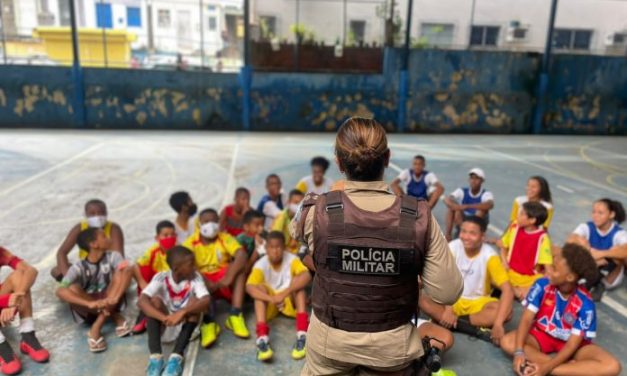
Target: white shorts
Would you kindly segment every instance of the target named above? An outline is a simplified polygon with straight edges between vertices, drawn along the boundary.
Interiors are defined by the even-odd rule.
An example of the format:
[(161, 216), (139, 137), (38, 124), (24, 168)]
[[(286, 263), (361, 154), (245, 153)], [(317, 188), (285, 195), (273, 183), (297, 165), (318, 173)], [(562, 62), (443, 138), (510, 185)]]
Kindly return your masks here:
[(624, 266), (620, 265), (621, 271), (614, 281), (612, 283), (608, 282), (606, 277), (603, 278), (602, 281), (607, 290), (611, 290), (621, 286), (624, 280), (625, 274)]
[(412, 319), (412, 323), (416, 325), (417, 329), (418, 328), (424, 324), (431, 322), (428, 320), (424, 320), (419, 318), (417, 319)]

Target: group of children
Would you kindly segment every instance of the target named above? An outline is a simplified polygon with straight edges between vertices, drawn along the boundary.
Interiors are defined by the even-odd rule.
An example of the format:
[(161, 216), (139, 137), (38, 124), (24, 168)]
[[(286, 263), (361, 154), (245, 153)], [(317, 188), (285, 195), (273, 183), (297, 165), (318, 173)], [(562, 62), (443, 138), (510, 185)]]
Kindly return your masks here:
[[(200, 211), (187, 191), (171, 194), (169, 204), (176, 213), (175, 221), (163, 220), (157, 224), (154, 243), (135, 263), (125, 259), (123, 234), (119, 225), (108, 220), (106, 204), (100, 200), (89, 200), (85, 206), (85, 219), (71, 229), (57, 253), (57, 265), (50, 273), (60, 284), (57, 290), (58, 297), (69, 304), (74, 320), (90, 324), (86, 343), (91, 352), (104, 352), (108, 346), (101, 329), (108, 318), (114, 322), (117, 338), (147, 332), (150, 355), (146, 375), (181, 375), (185, 350), (195, 329), (199, 327), (201, 345), (206, 348), (215, 343), (222, 329), (216, 318), (216, 300), (223, 299), (230, 303), (224, 327), (241, 339), (251, 337), (242, 311), (247, 295), (254, 304), (257, 359), (265, 362), (272, 358), (269, 321), (280, 314), (295, 319), (296, 339), (290, 355), (295, 359), (304, 359), (308, 323), (307, 292), (312, 276), (302, 260), (304, 248), (289, 235), (288, 227), (306, 193), (323, 193), (343, 187), (324, 176), (330, 162), (320, 156), (311, 161), (312, 175), (302, 179), (284, 201), (280, 176), (271, 173), (266, 179), (266, 193), (255, 209), (250, 205), (250, 192), (245, 188), (237, 188), (233, 203), (218, 211), (208, 208)], [(619, 227), (626, 217), (620, 202), (605, 199), (595, 202), (591, 221), (577, 227), (562, 250), (551, 244), (548, 231), (553, 212), (548, 182), (538, 175), (528, 180), (526, 195), (514, 199), (509, 227), (500, 240), (486, 239), (489, 214), (494, 205), (494, 195), (483, 187), (486, 176), (481, 168), (469, 170), (469, 186), (458, 189), (443, 199), (447, 207), (446, 236), (464, 280), (463, 296), (452, 306), (442, 306), (422, 293), (419, 300), (420, 310), (431, 320), (417, 319), (421, 336), (432, 338), (431, 345), (445, 352), (453, 346), (452, 330), (460, 331), (500, 345), (506, 353), (513, 356), (514, 371), (519, 375), (578, 374), (617, 375), (621, 364), (603, 349), (590, 343), (596, 329), (594, 302), (589, 290), (602, 294), (604, 288), (616, 288), (622, 283), (627, 252), (627, 233)], [(46, 362), (50, 356), (35, 337), (30, 292), (38, 271), (0, 247), (0, 265), (8, 265), (15, 270), (0, 286), (0, 322), (4, 325), (19, 313), (22, 338), (19, 349), (37, 362)], [(433, 208), (444, 194), (444, 187), (433, 173), (427, 171), (424, 157), (416, 156), (412, 168), (404, 171), (391, 183), (391, 190), (400, 195), (405, 193), (428, 200)], [(21, 362), (0, 333), (0, 368), (4, 374), (16, 374), (21, 368)], [(122, 314), (127, 304), (125, 292), (134, 279), (137, 285), (139, 314), (133, 325)], [(515, 298), (526, 307), (517, 331), (505, 333), (504, 324), (511, 320)], [(174, 347), (166, 362), (163, 355), (162, 342), (173, 342)], [(67, 256), (76, 244), (79, 249), (79, 261), (71, 264)]]

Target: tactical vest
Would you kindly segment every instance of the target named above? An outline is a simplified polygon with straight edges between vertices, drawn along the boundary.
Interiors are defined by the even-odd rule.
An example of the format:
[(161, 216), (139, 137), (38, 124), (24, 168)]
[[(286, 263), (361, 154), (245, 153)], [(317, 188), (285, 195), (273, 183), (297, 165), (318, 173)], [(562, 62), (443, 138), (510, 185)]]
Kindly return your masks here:
[(314, 246), (313, 257), (316, 269), (313, 285), (313, 309), (317, 318), (331, 327), (351, 332), (377, 332), (390, 330), (409, 323), (418, 310), (418, 276), (422, 271), (429, 240), (429, 230), (430, 210), (426, 201), (407, 196), (397, 198), (392, 206), (385, 210), (375, 213), (358, 208), (343, 192), (333, 191), (320, 196), (315, 201)]

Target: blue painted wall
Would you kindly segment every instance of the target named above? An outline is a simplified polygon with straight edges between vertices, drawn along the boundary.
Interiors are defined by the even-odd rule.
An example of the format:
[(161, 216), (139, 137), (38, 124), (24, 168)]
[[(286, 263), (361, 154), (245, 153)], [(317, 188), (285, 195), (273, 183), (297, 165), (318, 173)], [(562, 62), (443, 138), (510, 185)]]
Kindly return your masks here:
[[(409, 98), (405, 104), (407, 112), (404, 130), (416, 132), (530, 133), (540, 55), (520, 53), (472, 51), (413, 50), (410, 56), (408, 75)], [(243, 130), (243, 93), (241, 83), (237, 74), (110, 69), (84, 69), (86, 126), (91, 128), (170, 129), (212, 129)], [(374, 116), (391, 131), (397, 130), (399, 74), (401, 51), (386, 50), (383, 73), (379, 74), (293, 73), (253, 72), (250, 96), (250, 130), (332, 131), (347, 117), (353, 115)], [(543, 131), (547, 133), (627, 134), (627, 61), (623, 58), (610, 57), (557, 55), (553, 58)], [(0, 127), (83, 127), (74, 115), (74, 88), (70, 69), (56, 67), (0, 66)]]

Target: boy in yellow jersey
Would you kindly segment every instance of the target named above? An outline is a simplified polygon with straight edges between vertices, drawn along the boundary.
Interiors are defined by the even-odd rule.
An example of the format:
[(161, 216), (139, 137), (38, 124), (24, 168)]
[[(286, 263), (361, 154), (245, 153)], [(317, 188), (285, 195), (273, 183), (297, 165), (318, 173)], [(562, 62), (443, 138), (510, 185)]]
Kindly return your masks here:
[(272, 231), (278, 231), (283, 234), (286, 242), (286, 250), (294, 254), (298, 253), (300, 246), (299, 242), (292, 238), (289, 232), (289, 226), (293, 217), (298, 210), (299, 205), (305, 196), (299, 189), (295, 189), (290, 192), (288, 198), (288, 205), (275, 219), (272, 226)]
[(219, 232), (219, 215), (215, 209), (205, 209), (199, 213), (200, 230), (185, 241), (183, 245), (194, 253), (198, 270), (204, 278), (206, 284), (213, 297), (210, 310), (204, 315), (201, 327), (201, 346), (207, 347), (213, 344), (220, 332), (220, 327), (215, 321), (215, 299), (225, 299), (231, 303), (231, 308), (225, 326), (233, 332), (235, 336), (248, 339), (249, 335), (241, 309), (243, 304), (245, 289), (245, 279), (244, 270), (247, 258), (245, 251), (235, 238), (225, 232)]
[[(175, 246), (177, 242), (175, 226), (172, 222), (165, 220), (159, 222), (156, 227), (155, 243), (139, 258), (133, 269), (133, 274), (138, 286), (138, 293), (140, 296), (142, 291), (147, 286), (156, 274), (168, 271), (169, 267), (166, 258), (166, 252)], [(141, 334), (146, 330), (147, 320), (141, 310), (133, 328), (133, 334)]]
[(308, 270), (298, 257), (286, 251), (285, 244), (285, 239), (282, 233), (277, 231), (272, 231), (268, 236), (266, 243), (267, 256), (262, 258), (256, 262), (246, 284), (246, 291), (254, 300), (257, 325), (257, 339), (258, 359), (263, 362), (272, 358), (273, 353), (269, 345), (269, 328), (266, 322), (277, 316), (279, 312), (287, 316), (296, 318), (297, 341), (292, 350), (292, 357), (297, 360), (305, 357), (306, 334), (308, 326), (308, 316), (306, 312), (306, 297), (305, 287), (312, 281)]
[(498, 243), (501, 250), (501, 257), (508, 271), (510, 281), (514, 289), (516, 298), (522, 301), (526, 296), (529, 289), (537, 279), (542, 278), (546, 268), (552, 266), (552, 257), (551, 242), (548, 234), (542, 225), (547, 220), (548, 210), (540, 202), (525, 202), (519, 211), (517, 221), (513, 222)]
[[(99, 199), (91, 199), (85, 205), (85, 219), (79, 223), (72, 227), (65, 239), (57, 251), (57, 265), (51, 269), (51, 274), (54, 279), (60, 282), (67, 272), (71, 265), (69, 261), (68, 256), (71, 251), (77, 243), (78, 234), (88, 228), (98, 228), (103, 230), (105, 235), (111, 240), (111, 250), (119, 252), (124, 256), (124, 237), (121, 227), (117, 224), (107, 220), (107, 208), (105, 203)], [(79, 259), (84, 260), (87, 256), (88, 250), (84, 249), (79, 246)]]

